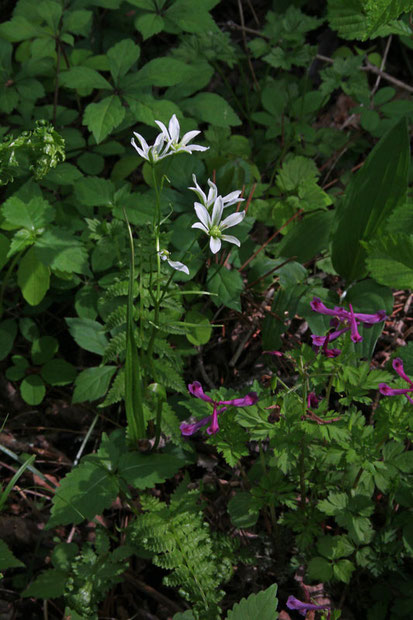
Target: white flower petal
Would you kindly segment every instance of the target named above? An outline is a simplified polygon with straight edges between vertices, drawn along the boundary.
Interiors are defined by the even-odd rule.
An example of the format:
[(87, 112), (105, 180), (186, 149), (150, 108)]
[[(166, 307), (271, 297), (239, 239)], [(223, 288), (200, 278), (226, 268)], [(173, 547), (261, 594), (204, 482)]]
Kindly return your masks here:
[(169, 134), (170, 138), (173, 143), (178, 143), (179, 141), (180, 125), (178, 120), (175, 114), (174, 113), (169, 122)]
[(241, 211), (243, 212), (237, 212), (230, 215), (221, 222), (220, 227), (221, 230), (234, 226), (241, 222), (244, 219), (245, 215), (245, 211)]
[(211, 147), (206, 147), (198, 145), (190, 145), (188, 146), (184, 146), (179, 149), (190, 153), (193, 151), (205, 151), (209, 149)]
[(205, 206), (199, 203), (194, 203), (194, 208), (197, 216), (200, 221), (208, 230), (211, 226), (211, 219), (209, 214)]
[[(182, 146), (186, 146), (188, 142), (201, 133), (199, 130), (194, 130), (189, 132), (188, 132), (185, 134), (184, 135), (180, 142), (181, 147)], [(178, 135), (178, 140), (179, 138), (179, 133)]]
[(185, 273), (188, 275), (189, 275), (189, 271), (188, 267), (181, 262), (180, 261), (176, 261), (168, 260), (168, 264), (174, 269)]
[(218, 238), (211, 237), (210, 240), (210, 249), (213, 254), (215, 254), (220, 250), (221, 246), (221, 240)]
[(162, 133), (165, 139), (165, 141), (169, 141), (170, 139), (170, 137), (167, 129), (165, 125), (161, 121), (155, 120), (155, 122), (161, 130)]
[(231, 235), (222, 235), (222, 240), (225, 241), (232, 243), (240, 247), (241, 244), (240, 243), (239, 239)]
[(189, 187), (190, 190), (196, 193), (200, 201), (206, 206), (207, 206), (207, 199), (206, 195), (198, 184), (195, 173), (192, 176), (195, 187)]
[(222, 197), (218, 196), (214, 203), (211, 219), (211, 225), (214, 226), (220, 226), (220, 223), (222, 215), (223, 210)]
[(239, 202), (244, 201), (244, 198), (240, 198), (241, 191), (237, 190), (223, 197), (224, 208), (230, 206)]
[(209, 229), (202, 224), (203, 223), (197, 222), (190, 227), (192, 228), (196, 228), (201, 230), (208, 234), (209, 230)]

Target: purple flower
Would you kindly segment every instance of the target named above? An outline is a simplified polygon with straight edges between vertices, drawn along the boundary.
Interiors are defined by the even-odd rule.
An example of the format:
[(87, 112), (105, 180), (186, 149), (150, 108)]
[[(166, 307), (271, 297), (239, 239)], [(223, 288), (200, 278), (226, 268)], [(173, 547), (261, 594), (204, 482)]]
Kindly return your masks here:
[(307, 406), (309, 409), (312, 408), (318, 408), (318, 403), (319, 403), (321, 399), (317, 397), (317, 395), (313, 392), (309, 392), (307, 396)]
[[(289, 596), (287, 603), (287, 607), (291, 610), (298, 610), (301, 615), (306, 616), (307, 611), (318, 610), (329, 610), (332, 608), (329, 604), (319, 605), (315, 605), (310, 603), (306, 603), (299, 600), (293, 596)], [(328, 615), (328, 620), (330, 617), (330, 610)]]
[[(355, 343), (361, 342), (363, 339), (358, 330), (360, 324), (368, 328), (374, 324), (386, 320), (386, 310), (381, 310), (373, 314), (359, 313), (355, 313), (350, 303), (349, 306), (350, 310), (340, 307), (336, 307), (332, 309), (327, 308), (319, 298), (314, 297), (310, 304), (312, 309), (316, 312), (332, 317), (330, 324), (336, 330), (325, 336), (312, 335), (313, 344), (313, 348), (318, 352), (321, 347), (324, 354), (328, 357), (335, 357), (341, 353), (340, 349), (327, 349), (328, 342), (337, 338), (346, 331), (351, 331), (351, 340)], [(341, 329), (336, 329), (339, 325)]]
[(212, 415), (206, 417), (193, 424), (181, 423), (180, 428), (183, 435), (188, 436), (192, 435), (205, 425), (210, 424), (210, 425), (207, 429), (207, 434), (214, 434), (219, 430), (218, 419), (218, 415), (228, 408), (224, 405), (229, 405), (237, 407), (241, 407), (253, 405), (259, 400), (256, 392), (250, 392), (244, 397), (223, 401), (224, 400), (215, 401), (204, 393), (202, 386), (198, 381), (194, 381), (193, 383), (188, 385), (188, 389), (191, 394), (200, 399), (213, 405), (213, 411)]
[(395, 388), (397, 389), (390, 388), (387, 384), (383, 383), (379, 383), (379, 390), (381, 394), (387, 396), (391, 396), (400, 394), (404, 394), (409, 401), (413, 404), (413, 399), (409, 395), (409, 393), (413, 392), (413, 382), (405, 373), (403, 365), (403, 361), (399, 358), (394, 358), (392, 365), (397, 374), (408, 383), (410, 387), (405, 389), (401, 388)]

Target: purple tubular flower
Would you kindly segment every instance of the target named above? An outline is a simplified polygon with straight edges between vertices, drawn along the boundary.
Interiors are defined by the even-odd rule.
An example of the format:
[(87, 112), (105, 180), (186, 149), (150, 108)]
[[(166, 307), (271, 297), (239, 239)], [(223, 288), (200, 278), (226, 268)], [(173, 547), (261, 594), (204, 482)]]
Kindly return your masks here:
[[(314, 297), (310, 304), (313, 311), (326, 315), (331, 316), (331, 325), (335, 330), (330, 335), (325, 337), (319, 336), (312, 336), (313, 342), (313, 348), (317, 351), (322, 347), (322, 352), (328, 357), (335, 357), (340, 354), (340, 349), (327, 349), (326, 339), (332, 341), (346, 331), (350, 330), (351, 334), (351, 340), (355, 343), (360, 343), (363, 339), (358, 330), (359, 323), (368, 328), (374, 324), (386, 320), (386, 314), (384, 309), (372, 314), (360, 313), (355, 313), (350, 303), (349, 306), (350, 310), (340, 307), (336, 307), (332, 309), (327, 308), (319, 298)], [(337, 329), (341, 323), (342, 329)]]
[(405, 389), (401, 388), (392, 388), (384, 383), (379, 383), (379, 390), (382, 395), (389, 396), (404, 394), (409, 401), (409, 402), (413, 403), (413, 399), (409, 395), (409, 393), (413, 392), (413, 382), (406, 374), (404, 370), (403, 361), (399, 358), (394, 358), (392, 365), (397, 374), (408, 383), (410, 387)]
[(330, 611), (331, 607), (329, 604), (321, 605), (317, 605), (300, 601), (293, 596), (289, 596), (287, 603), (287, 607), (291, 610), (297, 610), (301, 615), (305, 616), (307, 613), (307, 611), (318, 610), (329, 610), (328, 617), (330, 619)]
[(186, 436), (190, 436), (196, 432), (201, 428), (209, 424), (207, 431), (208, 434), (214, 434), (219, 431), (218, 419), (218, 415), (226, 410), (227, 407), (221, 405), (228, 405), (237, 407), (241, 407), (253, 405), (259, 400), (256, 392), (250, 392), (244, 397), (223, 401), (215, 401), (210, 397), (204, 393), (202, 386), (198, 381), (194, 381), (193, 383), (188, 385), (188, 389), (191, 394), (200, 399), (213, 405), (213, 411), (212, 415), (206, 417), (193, 424), (183, 423), (180, 426), (181, 433)]

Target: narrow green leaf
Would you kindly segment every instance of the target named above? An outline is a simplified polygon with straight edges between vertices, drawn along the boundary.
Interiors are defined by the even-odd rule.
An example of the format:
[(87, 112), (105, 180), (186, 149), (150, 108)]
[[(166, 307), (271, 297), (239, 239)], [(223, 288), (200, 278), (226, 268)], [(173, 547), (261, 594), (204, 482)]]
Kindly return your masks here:
[(31, 247), (26, 253), (21, 260), (17, 272), (17, 282), (22, 292), (24, 298), (29, 304), (33, 306), (37, 305), (41, 302), (49, 288), (50, 280), (50, 271), (48, 267), (39, 261), (35, 252), (35, 248)]
[(17, 322), (12, 319), (6, 319), (0, 323), (0, 361), (6, 358), (9, 354), (13, 347), (14, 340), (17, 334)]
[(83, 122), (93, 134), (95, 139), (98, 144), (104, 140), (111, 132), (114, 128), (118, 127), (123, 120), (126, 112), (119, 97), (112, 95), (104, 99), (98, 103), (91, 103), (86, 107), (83, 118)]
[(335, 270), (349, 282), (367, 275), (366, 251), (360, 242), (371, 241), (378, 232), (407, 190), (407, 178), (409, 162), (409, 143), (406, 120), (402, 119), (399, 123), (387, 132), (371, 152), (362, 168), (349, 184), (343, 204), (338, 213), (338, 225), (332, 242), (332, 260)]

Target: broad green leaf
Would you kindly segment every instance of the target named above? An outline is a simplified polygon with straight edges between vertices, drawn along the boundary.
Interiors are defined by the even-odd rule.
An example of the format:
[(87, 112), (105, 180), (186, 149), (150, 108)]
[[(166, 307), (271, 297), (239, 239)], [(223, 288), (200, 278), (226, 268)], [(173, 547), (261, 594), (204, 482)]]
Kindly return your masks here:
[(126, 74), (133, 65), (139, 59), (140, 53), (140, 47), (134, 43), (131, 39), (124, 39), (113, 46), (107, 51), (106, 55), (109, 61), (111, 74), (115, 82)]
[(86, 10), (66, 10), (63, 19), (63, 29), (72, 33), (85, 36), (88, 36), (92, 23), (93, 14), (92, 11)]
[(109, 508), (116, 497), (118, 492), (118, 481), (115, 475), (109, 470), (98, 456), (92, 456), (85, 459), (67, 475), (63, 479), (53, 499), (53, 505), (51, 511), (51, 517), (46, 527), (49, 529), (57, 525), (76, 524), (80, 523), (85, 519), (91, 520), (97, 515), (101, 515), (104, 509)]
[(41, 376), (45, 382), (53, 386), (60, 386), (67, 385), (73, 382), (77, 375), (76, 368), (68, 362), (62, 359), (52, 359), (44, 364), (41, 369)]
[(374, 35), (378, 28), (388, 24), (393, 20), (397, 19), (401, 14), (411, 12), (413, 9), (413, 0), (365, 0), (365, 9), (368, 15), (368, 32), (369, 36)]
[(258, 620), (276, 620), (279, 616), (277, 609), (278, 604), (277, 593), (277, 584), (274, 584), (267, 589), (256, 594), (252, 594), (247, 598), (243, 598), (240, 602), (235, 604), (232, 609), (227, 612), (226, 620), (250, 620), (254, 619)]
[(51, 336), (43, 336), (43, 337), (35, 339), (32, 344), (31, 351), (31, 355), (33, 363), (37, 365), (40, 365), (52, 359), (54, 355), (57, 351), (59, 346), (58, 340)]
[(235, 270), (228, 270), (223, 266), (215, 265), (210, 268), (207, 283), (207, 290), (215, 295), (211, 298), (216, 305), (224, 304), (226, 307), (241, 311), (240, 295), (243, 289), (243, 282), (241, 274)]
[(205, 2), (200, 3), (196, 5), (196, 11), (194, 8), (193, 0), (182, 0), (176, 2), (169, 7), (165, 13), (165, 18), (173, 23), (173, 25), (183, 31), (193, 33), (208, 32), (212, 32), (216, 31), (218, 27), (211, 16), (208, 11), (209, 6), (207, 6)]
[(31, 597), (39, 599), (51, 599), (60, 597), (63, 595), (68, 578), (68, 572), (57, 569), (49, 569), (40, 574), (21, 594), (22, 597)]
[(345, 559), (341, 559), (333, 564), (333, 574), (335, 578), (345, 583), (350, 583), (351, 576), (355, 569), (355, 565), (349, 560)]
[(291, 228), (276, 247), (278, 256), (289, 258), (291, 257), (302, 263), (309, 261), (328, 248), (331, 226), (334, 215), (332, 211), (309, 213), (300, 221)]
[(196, 346), (200, 346), (206, 344), (210, 339), (212, 332), (212, 328), (208, 319), (206, 316), (200, 313), (195, 310), (190, 310), (185, 317), (185, 322), (190, 323), (195, 323), (198, 325), (195, 327), (191, 327), (186, 335), (187, 339)]
[(134, 23), (137, 30), (141, 32), (144, 41), (156, 34), (160, 32), (164, 29), (164, 19), (159, 15), (155, 13), (151, 12), (140, 15), (136, 18)]
[(0, 571), (4, 571), (10, 568), (25, 567), (24, 563), (16, 558), (3, 540), (0, 540)]
[(112, 130), (119, 126), (123, 120), (126, 112), (119, 97), (112, 95), (104, 99), (98, 103), (91, 103), (86, 107), (83, 118), (83, 124), (87, 126), (92, 133), (97, 143), (101, 142), (110, 134)]
[(309, 578), (318, 582), (321, 581), (328, 581), (332, 578), (333, 574), (333, 569), (332, 565), (329, 561), (324, 558), (318, 556), (312, 558), (308, 564), (307, 570)]
[(184, 111), (201, 121), (206, 122), (219, 127), (227, 127), (240, 125), (241, 121), (230, 105), (219, 94), (204, 92), (196, 95), (182, 102), (181, 106)]
[(89, 67), (83, 66), (74, 66), (59, 75), (59, 80), (63, 86), (75, 89), (82, 89), (86, 88), (93, 89), (99, 89), (112, 90), (112, 85), (97, 71)]
[(27, 404), (32, 405), (37, 405), (41, 403), (46, 393), (46, 389), (43, 381), (41, 377), (37, 375), (30, 375), (23, 379), (20, 385), (20, 392), (23, 399)]
[(80, 318), (96, 319), (98, 313), (97, 310), (98, 293), (92, 285), (90, 285), (82, 288), (77, 291), (75, 297), (75, 301), (74, 305), (77, 313)]
[(119, 462), (119, 475), (129, 484), (138, 489), (154, 488), (155, 484), (163, 482), (167, 479), (172, 477), (183, 465), (184, 461), (171, 454), (143, 454), (139, 452), (130, 452), (121, 456)]
[(20, 261), (17, 273), (17, 282), (22, 292), (24, 298), (29, 304), (33, 306), (37, 305), (41, 302), (49, 288), (50, 282), (50, 269), (40, 261), (37, 256), (33, 246), (26, 253)]
[(113, 206), (115, 188), (112, 182), (106, 179), (95, 177), (83, 177), (75, 186), (75, 196), (80, 203), (87, 206), (105, 206), (109, 207)]
[(399, 288), (406, 289), (413, 288), (413, 235), (408, 235), (401, 233), (385, 235), (370, 242), (363, 243), (364, 248), (368, 254), (366, 262), (373, 278), (380, 283), (395, 288)]
[(10, 247), (10, 240), (4, 235), (0, 233), (0, 270), (1, 270), (8, 260), (8, 254)]
[(12, 349), (13, 347), (14, 340), (17, 334), (17, 322), (12, 319), (7, 319), (0, 322), (0, 361), (6, 358)]
[(334, 269), (350, 283), (366, 275), (366, 251), (362, 246), (361, 241), (370, 242), (384, 225), (386, 220), (407, 191), (407, 178), (409, 162), (409, 145), (406, 120), (404, 119), (386, 133), (369, 155), (361, 170), (352, 179), (347, 189), (344, 201), (338, 213), (338, 223), (332, 245), (332, 260)]
[(108, 343), (104, 332), (104, 326), (96, 321), (86, 318), (65, 318), (66, 322), (69, 328), (70, 333), (78, 345), (83, 349), (102, 356)]
[(39, 197), (35, 197), (26, 204), (16, 196), (12, 196), (2, 206), (2, 213), (8, 225), (8, 229), (23, 228), (27, 229), (31, 231), (35, 231), (53, 221), (54, 217), (54, 211), (47, 201)]
[(45, 231), (41, 237), (37, 239), (34, 249), (35, 255), (46, 265), (52, 269), (69, 273), (79, 273), (89, 275), (89, 270), (87, 262), (87, 252), (85, 247), (81, 241), (71, 232), (62, 228), (53, 227)]
[(145, 64), (143, 68), (135, 75), (140, 88), (150, 86), (156, 86), (161, 87), (168, 86), (172, 86), (188, 80), (192, 71), (189, 65), (177, 59), (169, 57), (163, 57), (154, 59)]
[(24, 317), (19, 320), (19, 326), (20, 332), (23, 337), (30, 342), (39, 337), (39, 330), (34, 320), (28, 317)]
[(42, 33), (42, 29), (38, 25), (33, 23), (21, 16), (16, 16), (11, 20), (0, 24), (0, 36), (5, 39), (12, 42), (18, 42), (35, 37)]
[(108, 389), (111, 380), (117, 368), (113, 366), (104, 366), (102, 367), (93, 367), (82, 371), (76, 378), (72, 401), (73, 403), (82, 402), (90, 402), (98, 399), (104, 396)]

